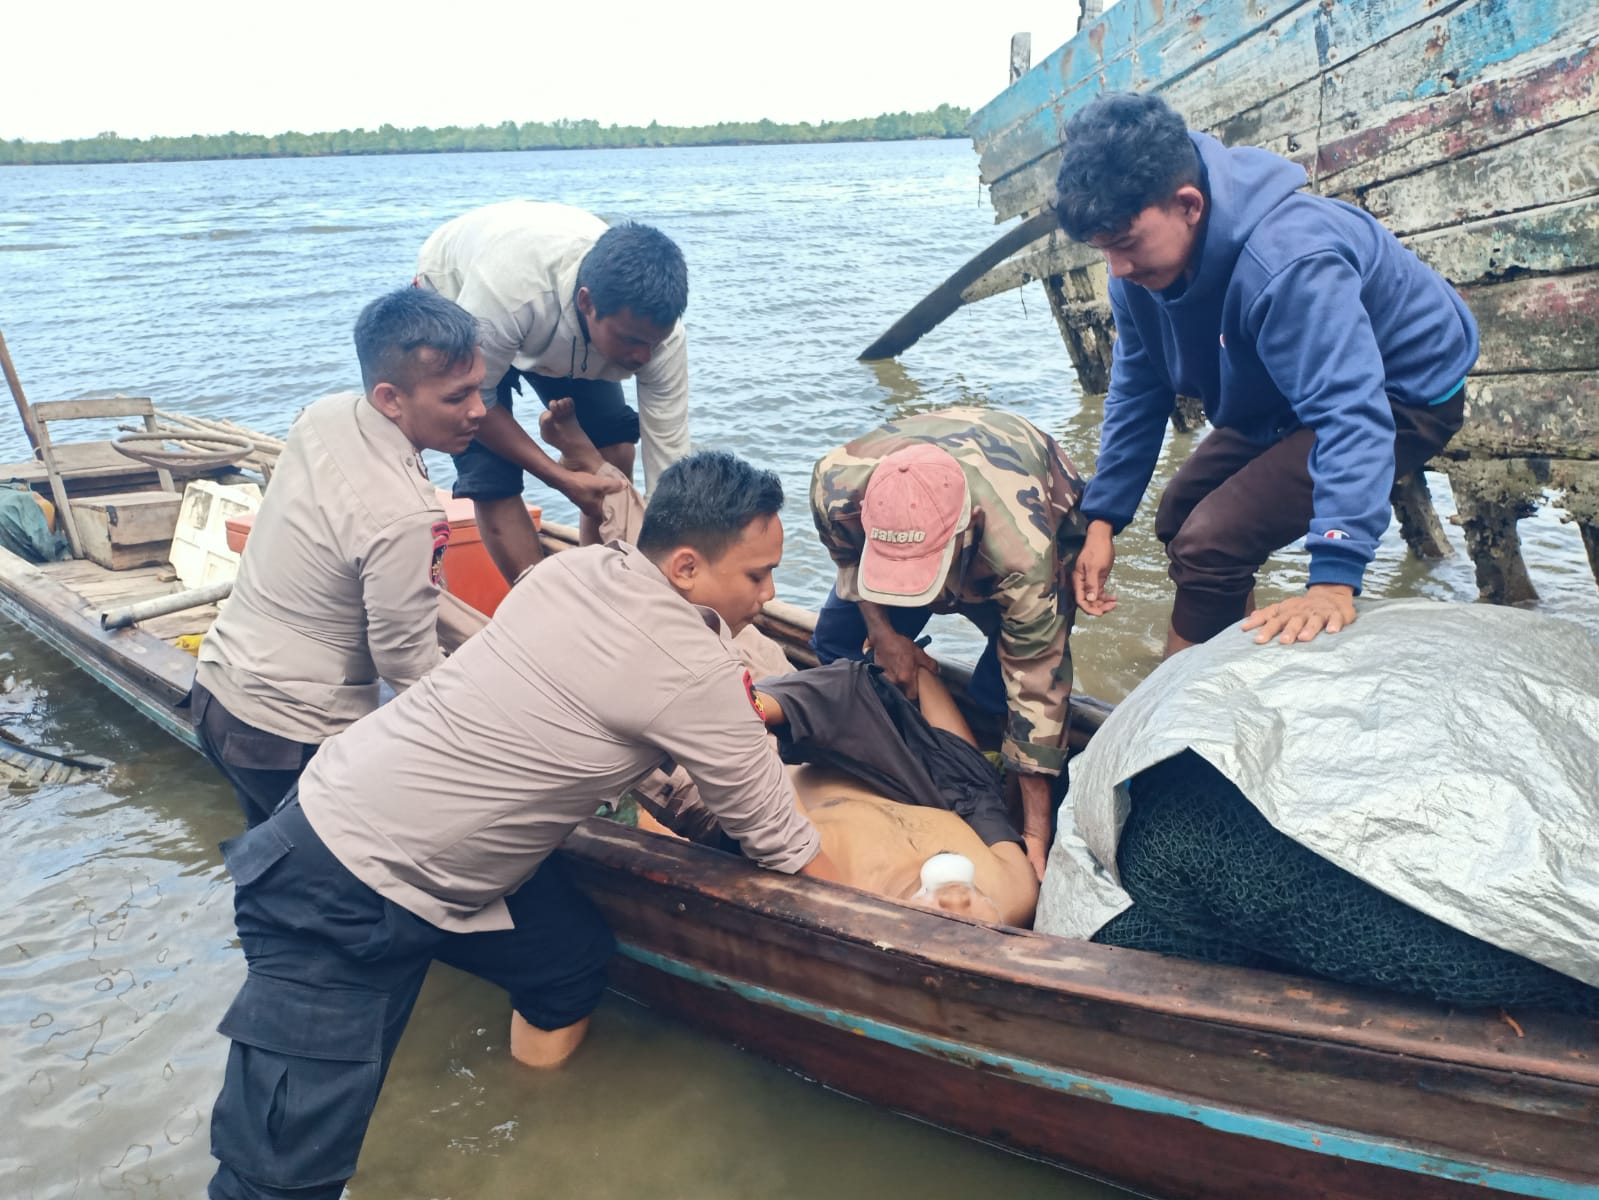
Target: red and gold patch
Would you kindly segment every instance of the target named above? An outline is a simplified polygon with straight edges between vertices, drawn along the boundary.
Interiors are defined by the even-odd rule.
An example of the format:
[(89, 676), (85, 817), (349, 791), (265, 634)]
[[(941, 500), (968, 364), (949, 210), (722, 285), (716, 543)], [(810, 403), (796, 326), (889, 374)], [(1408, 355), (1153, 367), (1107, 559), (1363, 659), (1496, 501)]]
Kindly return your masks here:
[(443, 561), (450, 539), (450, 525), (446, 519), (434, 523), (432, 527), (433, 545), (429, 574), (430, 580), (433, 586), (443, 588), (445, 584)]
[(764, 722), (766, 714), (763, 704), (755, 690), (750, 672), (746, 669), (743, 673), (743, 680), (747, 696), (755, 712)]

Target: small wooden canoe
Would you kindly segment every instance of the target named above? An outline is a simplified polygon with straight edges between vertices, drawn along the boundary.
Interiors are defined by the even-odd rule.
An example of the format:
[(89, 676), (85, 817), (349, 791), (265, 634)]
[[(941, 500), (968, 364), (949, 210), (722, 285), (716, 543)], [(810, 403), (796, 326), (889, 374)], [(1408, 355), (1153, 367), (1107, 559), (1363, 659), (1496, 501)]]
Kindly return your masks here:
[[(1522, 1010), (1510, 1021), (1277, 974), (1215, 966), (951, 919), (849, 889), (765, 872), (739, 859), (595, 818), (578, 829), (562, 851), (584, 887), (608, 915), (623, 948), (613, 971), (617, 990), (856, 1097), (1031, 1156), (1162, 1196), (1221, 1200), (1436, 1198), (1507, 1194), (1568, 1200), (1599, 1196), (1599, 1023)], [(181, 741), (194, 745), (184, 705), (195, 661), (168, 640), (204, 630), (214, 609), (162, 617), (146, 626), (104, 631), (100, 612), (167, 587), (151, 571), (113, 573), (80, 561), (36, 567), (0, 551), (0, 609)], [(802, 663), (810, 617), (792, 606), (773, 604), (763, 624)], [(1088, 704), (1074, 712), (1074, 741), (1088, 736), (1099, 714)]]

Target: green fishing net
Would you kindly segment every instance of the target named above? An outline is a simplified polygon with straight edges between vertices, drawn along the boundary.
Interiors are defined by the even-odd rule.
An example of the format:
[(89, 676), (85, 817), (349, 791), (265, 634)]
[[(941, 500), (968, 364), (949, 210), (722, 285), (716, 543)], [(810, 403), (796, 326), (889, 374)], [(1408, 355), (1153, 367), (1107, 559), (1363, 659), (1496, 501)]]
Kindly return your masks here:
[(1093, 941), (1229, 964), (1272, 968), (1417, 996), (1460, 1007), (1537, 1007), (1599, 1017), (1599, 989), (1469, 936), (1381, 892), (1275, 830), (1226, 777), (1190, 750), (1141, 772), (1131, 780), (1132, 806), (1116, 855), (1122, 884), (1135, 905), (1099, 929)]

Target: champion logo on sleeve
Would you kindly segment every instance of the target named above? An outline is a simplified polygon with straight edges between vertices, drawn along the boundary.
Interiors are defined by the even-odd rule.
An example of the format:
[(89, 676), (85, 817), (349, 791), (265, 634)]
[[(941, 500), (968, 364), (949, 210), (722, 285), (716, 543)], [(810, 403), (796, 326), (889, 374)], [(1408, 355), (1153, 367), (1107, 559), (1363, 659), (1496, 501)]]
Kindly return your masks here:
[(1349, 539), (1351, 535), (1344, 531), (1337, 529), (1330, 529), (1323, 532), (1322, 536), (1329, 540), (1344, 540)]

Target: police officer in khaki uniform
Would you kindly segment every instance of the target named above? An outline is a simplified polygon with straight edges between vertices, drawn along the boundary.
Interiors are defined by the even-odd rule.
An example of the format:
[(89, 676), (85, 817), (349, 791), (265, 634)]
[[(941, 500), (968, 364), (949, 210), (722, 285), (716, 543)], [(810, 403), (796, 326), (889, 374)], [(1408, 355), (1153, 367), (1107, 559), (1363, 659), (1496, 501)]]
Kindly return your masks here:
[(480, 393), (484, 373), (476, 323), (466, 311), (435, 293), (407, 288), (371, 302), (356, 321), (355, 338), (366, 394), (333, 394), (309, 406), (295, 422), (246, 547), (231, 597), (202, 644), (190, 705), (197, 732), (207, 756), (233, 785), (250, 826), (267, 819), (323, 741), (377, 707), (379, 679), (403, 692), (439, 661), (440, 571), (450, 529), (420, 455), (426, 449), (455, 453), (470, 443), (485, 412)]
[(775, 475), (715, 452), (690, 456), (662, 474), (635, 546), (618, 541), (554, 555), (519, 580), (486, 628), (418, 683), (323, 746), (278, 814), (222, 848), (236, 891), (237, 926), (250, 974), (219, 1028), (233, 1043), (210, 1134), (220, 1167), (209, 1188), (213, 1200), (265, 1197), (335, 1200), (352, 1172), (383, 1076), (433, 958), (505, 986), (512, 1000), (511, 1053), (529, 1066), (556, 1066), (576, 1049), (601, 993), (612, 940), (599, 914), (548, 856), (574, 827), (669, 756), (690, 771), (704, 801), (750, 858), (770, 869), (837, 878), (776, 757), (767, 751), (764, 724), (731, 640), (772, 595), (771, 577), (782, 551), (781, 486)]

